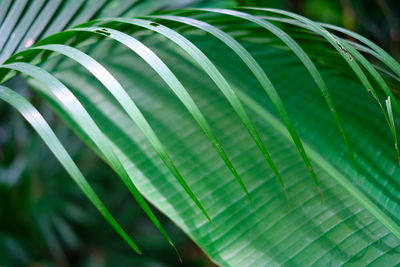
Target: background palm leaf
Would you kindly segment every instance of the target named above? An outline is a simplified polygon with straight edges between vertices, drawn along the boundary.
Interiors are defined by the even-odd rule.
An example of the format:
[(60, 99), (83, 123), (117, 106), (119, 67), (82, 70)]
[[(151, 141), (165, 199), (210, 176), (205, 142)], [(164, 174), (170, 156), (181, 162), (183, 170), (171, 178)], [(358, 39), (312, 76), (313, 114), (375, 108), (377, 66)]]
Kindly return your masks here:
[[(394, 142), (398, 123), (397, 102), (399, 64), (387, 54), (367, 41), (356, 44), (328, 33), (318, 24), (299, 16), (279, 10), (266, 10), (274, 13), (275, 17), (266, 16), (264, 11), (248, 9), (237, 11), (211, 9), (162, 12), (183, 17), (152, 16), (150, 20), (107, 19), (85, 23), (76, 29), (49, 36), (32, 48), (16, 54), (3, 63), (0, 75), (10, 86), (17, 80), (7, 69), (15, 69), (30, 76), (24, 76), (31, 87), (36, 89), (62, 120), (90, 147), (118, 173), (161, 232), (171, 241), (158, 220), (130, 182), (156, 207), (170, 218), (197, 243), (212, 260), (221, 265), (312, 265), (353, 263), (358, 264), (399, 265), (399, 170)], [(69, 25), (100, 16), (133, 15), (154, 5), (145, 1), (113, 5), (109, 3), (79, 2), (78, 8), (69, 1), (44, 3), (37, 1), (43, 10), (56, 3), (54, 26), (35, 28), (18, 27), (17, 18), (26, 10), (20, 21), (22, 26), (39, 11), (32, 2), (18, 1), (12, 4), (5, 1), (0, 4), (10, 15), (5, 16), (0, 31), (4, 33), (2, 56), (4, 60), (38, 38), (47, 36)], [(131, 35), (153, 52), (153, 57), (139, 56), (126, 46), (134, 42), (126, 37), (122, 43), (114, 41), (121, 32)], [(376, 68), (354, 49), (371, 52), (386, 64)], [(132, 106), (125, 105), (124, 89), (143, 115), (139, 120), (130, 113)], [(209, 23), (210, 32), (224, 36), (219, 39), (193, 24), (189, 17)], [(55, 90), (55, 84), (67, 94), (60, 97), (45, 90)], [(168, 80), (159, 69), (168, 70), (175, 80)], [(242, 56), (254, 59), (253, 70)], [(174, 179), (181, 174), (189, 187)], [(15, 30), (17, 40), (12, 41), (10, 28)], [(120, 97), (107, 89), (118, 88)], [(68, 94), (77, 99), (65, 103)], [(265, 77), (255, 75), (256, 71), (264, 71)], [(102, 28), (80, 28), (95, 25)], [(161, 143), (150, 143), (156, 137)], [(138, 52), (147, 51), (139, 45)], [(94, 34), (83, 30), (95, 31), (101, 34)], [(13, 95), (6, 88), (4, 94)], [(245, 187), (251, 199), (246, 198)], [(211, 216), (212, 223), (204, 215)]]

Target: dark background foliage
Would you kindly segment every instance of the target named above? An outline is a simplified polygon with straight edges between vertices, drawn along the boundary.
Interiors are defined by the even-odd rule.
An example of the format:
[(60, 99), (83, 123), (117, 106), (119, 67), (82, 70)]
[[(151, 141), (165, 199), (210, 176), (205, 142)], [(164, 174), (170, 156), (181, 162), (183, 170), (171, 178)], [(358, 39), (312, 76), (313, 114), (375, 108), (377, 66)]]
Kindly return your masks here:
[[(139, 244), (144, 253), (141, 257), (134, 255), (127, 245), (101, 217), (60, 166), (42, 142), (14, 111), (2, 104), (0, 108), (0, 265), (13, 266), (70, 266), (171, 266), (180, 265), (178, 258), (170, 246), (152, 225), (121, 183), (115, 183), (115, 174), (88, 149), (59, 121), (43, 105), (41, 111), (46, 117), (80, 168), (120, 221)], [(269, 6), (294, 11), (315, 20), (335, 24), (358, 32), (372, 40), (388, 51), (396, 58), (400, 59), (400, 6), (397, 0), (256, 0), (230, 1), (181, 1), (186, 5), (231, 7), (236, 5), (249, 6)], [(213, 265), (197, 246), (179, 229), (162, 214), (158, 214), (167, 230), (172, 236), (183, 258), (183, 265), (192, 266), (209, 266)], [(30, 90), (17, 80), (11, 81), (20, 88), (25, 96), (30, 96)], [(32, 95), (31, 99), (34, 103), (40, 101)]]

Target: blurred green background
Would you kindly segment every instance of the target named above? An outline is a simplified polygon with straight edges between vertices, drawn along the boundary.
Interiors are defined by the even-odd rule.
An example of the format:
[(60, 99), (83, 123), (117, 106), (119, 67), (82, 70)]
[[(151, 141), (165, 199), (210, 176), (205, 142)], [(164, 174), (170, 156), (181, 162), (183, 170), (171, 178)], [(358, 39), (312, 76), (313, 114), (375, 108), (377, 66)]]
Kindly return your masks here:
[[(31, 94), (31, 90), (18, 80), (13, 80), (11, 87), (16, 88), (39, 107), (83, 172), (121, 223), (135, 239), (144, 252), (142, 256), (134, 255), (128, 246), (101, 217), (40, 140), (26, 124), (17, 113), (4, 104), (0, 104), (0, 266), (169, 266), (177, 266), (181, 265), (174, 251), (149, 221), (121, 183), (115, 183), (116, 175), (76, 138), (53, 114), (45, 105), (40, 104), (40, 98)], [(398, 0), (268, 0), (260, 1), (234, 0), (220, 1), (183, 1), (179, 6), (195, 5), (204, 6), (232, 7), (236, 5), (274, 7), (293, 11), (315, 20), (335, 24), (357, 32), (371, 39), (389, 52), (396, 58), (400, 59), (400, 5)], [(162, 214), (158, 214), (163, 224), (174, 240), (182, 256), (184, 266), (214, 266), (208, 258), (187, 236)]]

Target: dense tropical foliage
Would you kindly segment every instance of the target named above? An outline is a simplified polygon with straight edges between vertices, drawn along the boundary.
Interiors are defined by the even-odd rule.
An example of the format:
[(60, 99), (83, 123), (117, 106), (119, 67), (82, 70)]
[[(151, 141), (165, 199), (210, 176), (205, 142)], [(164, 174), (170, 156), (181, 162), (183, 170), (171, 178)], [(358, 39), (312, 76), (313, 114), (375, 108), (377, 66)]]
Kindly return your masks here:
[[(357, 265), (394, 266), (400, 264), (399, 162), (400, 156), (398, 144), (400, 65), (396, 59), (398, 43), (392, 27), (385, 32), (391, 41), (381, 43), (390, 53), (363, 36), (343, 28), (315, 21), (292, 12), (272, 8), (278, 1), (269, 2), (267, 7), (236, 7), (241, 6), (263, 6), (246, 1), (165, 1), (1, 0), (0, 5), (0, 96), (1, 102), (0, 155), (0, 265), (17, 266), (35, 262), (51, 265), (152, 265), (159, 261), (175, 266), (182, 255), (184, 265), (205, 264), (207, 257), (176, 228), (175, 223), (216, 264), (225, 266), (324, 265)], [(355, 29), (355, 10), (360, 1), (343, 1), (343, 25)], [(376, 1), (392, 22), (396, 22), (396, 9), (390, 11), (391, 1)], [(335, 18), (329, 3), (326, 14)]]

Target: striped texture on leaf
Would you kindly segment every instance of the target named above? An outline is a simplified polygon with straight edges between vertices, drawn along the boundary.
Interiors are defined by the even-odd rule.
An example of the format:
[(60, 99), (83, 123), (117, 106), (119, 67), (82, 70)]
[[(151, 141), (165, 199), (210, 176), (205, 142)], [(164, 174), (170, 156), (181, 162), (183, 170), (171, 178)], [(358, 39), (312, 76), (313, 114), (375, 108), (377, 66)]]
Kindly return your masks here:
[[(97, 16), (129, 14), (131, 8), (142, 3), (126, 2), (105, 12), (107, 4), (79, 1), (72, 9), (70, 1), (49, 2), (35, 1), (42, 9), (21, 0), (11, 4), (6, 1), (0, 7), (10, 11), (2, 19), (0, 79), (7, 80), (15, 74), (9, 70), (19, 71), (75, 132), (114, 169), (155, 225), (172, 245), (172, 241), (148, 205), (143, 196), (174, 221), (218, 264), (239, 266), (280, 265), (342, 264), (346, 263), (386, 265), (399, 265), (400, 220), (399, 213), (399, 177), (397, 133), (399, 106), (393, 91), (398, 90), (399, 64), (381, 49), (362, 37), (343, 30), (361, 43), (354, 43), (338, 37), (325, 29), (342, 30), (333, 26), (316, 23), (292, 13), (270, 9), (222, 9), (180, 10), (142, 18), (99, 19), (91, 22), (84, 21)], [(0, 97), (16, 107), (35, 128), (91, 201), (127, 242), (139, 253), (138, 248), (103, 206), (49, 127), (31, 105), (10, 89), (1, 86)], [(50, 26), (28, 29), (24, 26), (37, 14), (39, 21), (48, 21), (52, 15), (38, 12), (51, 9), (57, 14)], [(358, 50), (374, 55), (383, 62), (383, 69), (377, 69)], [(310, 36), (319, 49), (317, 57), (304, 39)], [(86, 22), (73, 29), (52, 34), (79, 22)], [(47, 37), (30, 48), (15, 54), (41, 37)], [(27, 115), (26, 109), (40, 119), (35, 122)], [(7, 38), (15, 28), (14, 38)]]

